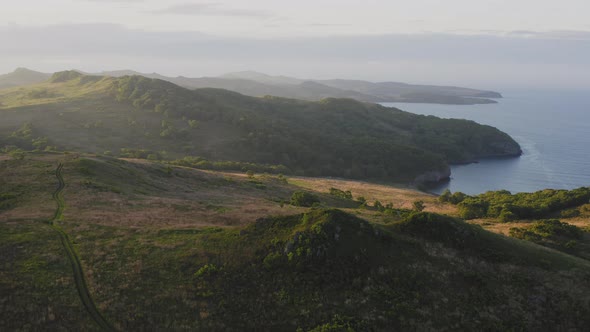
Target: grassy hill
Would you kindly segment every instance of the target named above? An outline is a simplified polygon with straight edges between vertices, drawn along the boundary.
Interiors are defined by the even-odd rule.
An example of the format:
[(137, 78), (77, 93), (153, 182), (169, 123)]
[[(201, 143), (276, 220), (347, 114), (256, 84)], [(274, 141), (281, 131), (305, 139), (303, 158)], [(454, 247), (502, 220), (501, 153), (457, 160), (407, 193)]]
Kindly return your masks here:
[[(101, 315), (117, 330), (245, 330), (253, 329), (318, 331), (333, 330), (377, 331), (402, 330), (584, 330), (590, 323), (589, 261), (521, 240), (496, 235), (452, 217), (432, 212), (459, 213), (452, 204), (438, 202), (436, 198), (422, 193), (364, 183), (339, 180), (212, 172), (142, 160), (127, 160), (92, 155), (35, 153), (16, 158), (0, 154), (0, 197), (4, 198), (0, 210), (0, 251), (4, 258), (0, 264), (0, 309), (7, 318), (0, 321), (2, 330), (37, 329), (99, 330), (79, 300), (68, 259), (53, 226), (65, 231), (78, 258), (92, 299)], [(57, 182), (56, 165), (62, 164), (60, 175), (66, 185), (60, 196), (65, 204), (62, 217), (50, 225), (56, 206), (52, 198)], [(312, 209), (288, 204), (292, 194), (300, 190), (316, 196), (320, 202)], [(428, 213), (407, 210), (414, 199), (424, 200)], [(327, 187), (351, 192), (351, 199)], [(373, 200), (379, 200), (385, 208), (378, 208)], [(369, 199), (366, 205), (359, 195)]]
[(234, 161), (262, 164), (283, 165), (291, 174), (402, 181), (412, 181), (418, 178), (436, 180), (448, 177), (448, 163), (470, 161), (489, 156), (519, 156), (520, 148), (512, 138), (496, 129), (464, 120), (447, 120), (407, 113), (397, 109), (345, 99), (325, 99), (317, 103), (272, 97), (255, 99), (225, 90), (211, 89), (189, 90), (161, 80), (132, 76), (118, 78), (82, 75), (76, 72), (55, 73), (46, 83), (0, 91), (0, 112), (3, 118), (0, 128), (0, 145), (25, 149), (53, 149), (110, 154), (117, 156), (142, 156), (154, 159), (178, 159), (187, 156), (198, 156), (214, 161)]
[[(217, 77), (205, 77), (193, 78), (181, 76), (175, 77), (169, 77), (155, 73), (141, 73), (130, 70), (103, 71), (92, 75), (117, 77), (130, 76), (141, 76), (164, 80), (189, 89), (206, 88), (216, 88), (228, 90), (251, 96), (260, 97), (268, 95), (280, 97), (316, 101), (326, 98), (349, 98), (365, 102), (413, 102), (463, 105), (497, 103), (492, 98), (502, 98), (502, 95), (496, 92), (457, 87), (417, 85), (393, 82), (385, 82), (375, 83), (366, 81), (337, 79), (329, 80), (306, 80), (282, 76), (272, 76), (255, 72), (243, 72), (231, 73)], [(40, 83), (48, 79), (51, 74), (37, 72), (23, 68), (19, 68), (12, 73), (0, 75), (0, 89)]]
[(410, 102), (464, 105), (496, 103), (492, 98), (502, 98), (501, 94), (496, 92), (449, 86), (416, 85), (394, 82), (381, 82), (377, 83), (357, 80), (334, 79), (330, 80), (308, 80), (283, 76), (273, 76), (251, 71), (230, 73), (217, 77), (202, 77), (198, 78), (180, 77), (168, 77), (157, 74), (144, 74), (126, 70), (100, 73), (103, 75), (119, 77), (127, 75), (131, 76), (137, 75), (165, 80), (187, 88), (219, 88), (234, 91), (245, 95), (262, 97), (266, 95), (315, 101), (325, 98), (350, 98), (366, 102)]

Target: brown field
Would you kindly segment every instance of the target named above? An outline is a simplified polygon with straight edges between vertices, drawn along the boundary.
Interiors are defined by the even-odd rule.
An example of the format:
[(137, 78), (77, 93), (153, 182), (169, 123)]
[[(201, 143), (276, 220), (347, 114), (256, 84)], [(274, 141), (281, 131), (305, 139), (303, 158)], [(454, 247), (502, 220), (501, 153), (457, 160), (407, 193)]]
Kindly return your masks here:
[[(54, 170), (59, 162), (65, 162), (63, 174), (66, 183), (64, 221), (76, 224), (80, 227), (90, 224), (109, 226), (183, 228), (211, 226), (227, 227), (246, 224), (268, 215), (288, 215), (303, 212), (307, 209), (280, 203), (287, 202), (294, 191), (304, 190), (316, 193), (324, 205), (343, 209), (369, 219), (375, 219), (379, 213), (371, 208), (376, 199), (385, 204), (392, 203), (394, 207), (411, 209), (414, 201), (421, 200), (425, 202), (426, 211), (450, 214), (455, 214), (456, 209), (453, 205), (439, 203), (435, 196), (400, 185), (388, 185), (340, 179), (289, 177), (286, 184), (273, 175), (255, 175), (253, 179), (242, 173), (217, 172), (178, 167), (173, 167), (171, 176), (155, 173), (165, 166), (142, 160), (127, 159), (116, 165), (101, 157), (57, 154), (41, 155), (30, 154), (24, 162), (0, 158), (0, 166), (15, 163), (26, 166), (2, 167), (4, 181), (18, 181), (20, 185), (29, 188), (26, 203), (0, 214), (0, 220), (30, 219), (50, 216), (56, 206), (50, 196), (56, 185)], [(357, 203), (338, 199), (328, 195), (330, 188), (350, 190), (355, 198), (362, 196), (367, 199), (369, 207), (359, 209)], [(81, 170), (80, 162), (86, 160), (104, 166), (106, 172), (90, 177)], [(129, 176), (112, 173), (115, 167), (120, 167), (122, 172), (129, 172)]]

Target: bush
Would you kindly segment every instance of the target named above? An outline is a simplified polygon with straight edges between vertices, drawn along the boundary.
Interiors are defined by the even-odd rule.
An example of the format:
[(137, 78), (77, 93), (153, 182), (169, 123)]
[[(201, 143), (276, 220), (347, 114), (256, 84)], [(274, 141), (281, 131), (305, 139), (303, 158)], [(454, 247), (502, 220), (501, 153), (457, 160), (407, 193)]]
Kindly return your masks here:
[(517, 219), (517, 216), (509, 210), (507, 209), (503, 209), (500, 214), (499, 217), (500, 221), (505, 222), (513, 221), (513, 220)]
[(199, 270), (194, 273), (194, 277), (197, 278), (207, 278), (212, 276), (216, 274), (220, 270), (213, 264), (207, 264), (203, 266), (199, 269)]
[(291, 201), (290, 200), (291, 205), (303, 207), (310, 207), (320, 202), (319, 198), (315, 195), (307, 192), (299, 191), (297, 191), (292, 194)]
[(420, 200), (418, 201), (413, 202), (413, 209), (416, 211), (420, 212), (424, 210), (425, 208), (424, 202)]
[(452, 195), (450, 190), (448, 189), (446, 189), (438, 198), (439, 201), (444, 203), (451, 202), (451, 199)]
[(378, 211), (382, 212), (386, 209), (385, 208), (382, 203), (378, 200), (376, 200), (373, 205)]
[(331, 189), (329, 191), (330, 195), (341, 198), (346, 199), (352, 200), (353, 197), (351, 191), (343, 191), (339, 189), (335, 188), (330, 188)]

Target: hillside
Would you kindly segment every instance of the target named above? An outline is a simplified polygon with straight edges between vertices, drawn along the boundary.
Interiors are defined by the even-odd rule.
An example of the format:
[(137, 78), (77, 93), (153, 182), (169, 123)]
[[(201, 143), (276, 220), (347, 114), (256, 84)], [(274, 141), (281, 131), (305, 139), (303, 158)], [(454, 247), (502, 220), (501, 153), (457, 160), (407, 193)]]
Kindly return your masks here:
[[(209, 172), (145, 161), (119, 159), (89, 155), (35, 153), (16, 158), (0, 155), (0, 250), (4, 259), (0, 263), (0, 309), (8, 319), (0, 321), (1, 330), (98, 330), (101, 317), (109, 330), (173, 330), (232, 331), (256, 329), (317, 331), (332, 330), (372, 331), (462, 329), (473, 330), (564, 330), (583, 331), (590, 323), (589, 290), (590, 262), (533, 244), (493, 234), (454, 218), (428, 212), (416, 212), (401, 207), (403, 197), (424, 200), (427, 211), (454, 211), (452, 206), (422, 193), (383, 186), (334, 180)], [(71, 246), (87, 286), (79, 286), (89, 294), (89, 302), (81, 302), (68, 256), (67, 246)], [(316, 196), (319, 201), (313, 209), (288, 204), (293, 193), (300, 190)], [(382, 201), (384, 208), (359, 203), (360, 194)], [(325, 187), (351, 191), (351, 199)], [(87, 311), (84, 305), (94, 306), (95, 311)], [(60, 232), (67, 237), (60, 243)]]
[(412, 114), (397, 109), (345, 99), (323, 99), (320, 103), (270, 97), (256, 99), (225, 90), (209, 89), (189, 90), (161, 80), (129, 75), (121, 78), (82, 75), (76, 72), (55, 73), (50, 80), (39, 85), (0, 91), (0, 111), (4, 120), (0, 124), (0, 145), (25, 149), (55, 149), (160, 159), (178, 159), (187, 156), (198, 156), (213, 161), (235, 161), (260, 164), (280, 165), (291, 175), (325, 176), (394, 181), (437, 181), (449, 177), (449, 163), (472, 161), (483, 157), (520, 155), (520, 147), (512, 138), (494, 128), (463, 120), (450, 120)]
[(6, 74), (0, 75), (0, 89), (10, 88), (13, 87), (27, 85), (40, 83), (48, 79), (52, 74), (48, 74), (34, 71), (24, 68), (17, 68), (14, 72)]
[(272, 76), (250, 71), (230, 73), (217, 77), (190, 78), (184, 77), (167, 77), (156, 74), (143, 74), (126, 70), (118, 71), (104, 72), (100, 74), (118, 77), (128, 75), (138, 75), (165, 80), (187, 88), (204, 88), (208, 87), (226, 89), (247, 95), (260, 97), (268, 95), (314, 101), (318, 101), (324, 98), (350, 98), (366, 102), (402, 102), (448, 104), (464, 105), (496, 103), (492, 98), (502, 98), (501, 94), (496, 92), (457, 87), (424, 85), (415, 85), (393, 82), (383, 82), (375, 83), (366, 81), (337, 79), (327, 80), (308, 80), (283, 76)]
[[(385, 82), (375, 83), (366, 81), (337, 79), (327, 80), (307, 80), (283, 76), (272, 76), (250, 71), (230, 73), (216, 77), (207, 77), (191, 78), (182, 76), (174, 77), (169, 77), (155, 73), (141, 73), (130, 70), (116, 70), (87, 75), (120, 77), (127, 76), (140, 76), (164, 80), (189, 89), (216, 88), (237, 92), (245, 95), (258, 97), (271, 96), (316, 101), (326, 98), (349, 98), (365, 102), (400, 102), (450, 104), (462, 105), (496, 103), (495, 98), (502, 98), (502, 95), (496, 92), (457, 87), (421, 85), (415, 85), (393, 82)], [(0, 89), (40, 83), (48, 79), (52, 75), (37, 72), (23, 68), (19, 68), (12, 73), (0, 75)]]

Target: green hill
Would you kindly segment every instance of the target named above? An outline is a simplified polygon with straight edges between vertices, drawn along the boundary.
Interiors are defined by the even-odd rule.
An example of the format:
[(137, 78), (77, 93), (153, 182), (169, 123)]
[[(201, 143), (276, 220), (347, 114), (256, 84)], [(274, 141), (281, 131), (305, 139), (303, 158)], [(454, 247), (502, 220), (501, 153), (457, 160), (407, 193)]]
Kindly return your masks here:
[[(87, 155), (63, 154), (27, 154), (24, 159), (0, 158), (1, 196), (11, 203), (0, 208), (0, 294), (0, 309), (8, 319), (0, 320), (1, 330), (98, 330), (98, 326), (80, 301), (70, 264), (55, 227), (65, 233), (86, 281), (88, 293), (100, 316), (117, 330), (183, 330), (214, 331), (273, 330), (302, 331), (481, 330), (562, 330), (583, 331), (590, 323), (590, 290), (587, 281), (590, 276), (590, 262), (524, 241), (497, 235), (449, 216), (391, 208), (382, 211), (371, 206), (359, 207), (359, 202), (308, 189), (321, 201), (314, 209), (284, 204), (292, 192), (306, 189), (297, 186), (297, 179), (256, 175), (251, 177), (202, 171), (143, 161), (129, 161)], [(57, 206), (52, 197), (59, 179), (64, 181), (54, 198), (61, 201), (61, 217), (51, 219)]]
[(76, 72), (55, 73), (48, 82), (28, 87), (0, 91), (0, 110), (3, 120), (0, 126), (0, 146), (14, 146), (26, 149), (40, 149), (51, 148), (126, 156), (138, 151), (151, 158), (176, 159), (188, 156), (199, 156), (215, 161), (235, 161), (285, 166), (292, 174), (403, 181), (437, 180), (448, 177), (448, 163), (471, 161), (488, 156), (519, 156), (520, 148), (515, 141), (495, 128), (464, 120), (447, 120), (407, 113), (397, 109), (345, 99), (325, 99), (317, 103), (272, 97), (264, 98), (247, 97), (230, 91), (215, 89), (188, 90), (165, 81), (137, 76), (127, 76), (119, 78), (82, 75)]

